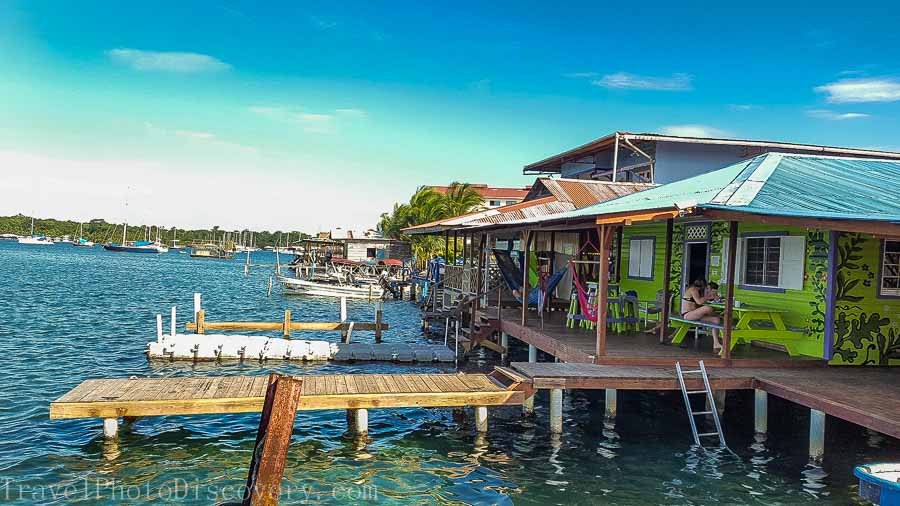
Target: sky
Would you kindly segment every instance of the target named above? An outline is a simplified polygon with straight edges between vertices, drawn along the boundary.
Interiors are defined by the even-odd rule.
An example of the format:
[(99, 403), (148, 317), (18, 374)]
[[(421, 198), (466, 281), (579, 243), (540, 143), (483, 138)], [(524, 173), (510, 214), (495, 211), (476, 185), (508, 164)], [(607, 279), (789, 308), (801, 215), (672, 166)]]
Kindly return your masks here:
[(0, 215), (19, 213), (80, 220), (97, 218), (191, 228), (208, 227), (320, 231), (336, 227), (362, 229), (374, 226), (381, 212), (406, 199), (418, 186), (458, 181), (514, 186), (530, 185), (534, 179), (522, 176), (522, 166), (618, 130), (786, 141), (900, 151), (900, 31), (893, 25), (900, 16), (898, 3), (854, 9), (830, 7), (825, 3), (755, 2), (751, 8), (683, 2), (608, 4), (597, 2), (440, 2), (156, 1), (152, 2), (0, 0)]

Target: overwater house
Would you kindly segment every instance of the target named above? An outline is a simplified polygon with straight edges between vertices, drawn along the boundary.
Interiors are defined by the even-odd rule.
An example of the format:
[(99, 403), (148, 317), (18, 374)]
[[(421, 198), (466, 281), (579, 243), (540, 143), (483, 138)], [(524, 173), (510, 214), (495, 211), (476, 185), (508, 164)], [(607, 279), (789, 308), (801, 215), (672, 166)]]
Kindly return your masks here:
[(379, 261), (390, 260), (401, 261), (408, 260), (411, 256), (411, 251), (410, 242), (384, 238), (347, 238), (340, 241), (343, 243), (344, 254), (344, 258), (354, 261)]

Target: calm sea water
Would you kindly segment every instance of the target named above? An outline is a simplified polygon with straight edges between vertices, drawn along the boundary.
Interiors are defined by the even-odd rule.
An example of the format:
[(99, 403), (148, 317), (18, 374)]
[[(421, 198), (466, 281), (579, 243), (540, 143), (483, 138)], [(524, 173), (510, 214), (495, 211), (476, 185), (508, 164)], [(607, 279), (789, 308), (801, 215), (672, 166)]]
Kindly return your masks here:
[[(245, 479), (258, 422), (257, 415), (146, 418), (122, 427), (118, 443), (104, 442), (98, 420), (48, 420), (48, 403), (85, 379), (99, 377), (264, 374), (272, 370), (293, 373), (451, 371), (448, 367), (381, 364), (334, 365), (148, 363), (143, 353), (147, 342), (155, 338), (155, 315), (177, 304), (182, 320), (191, 312), (193, 291), (202, 291), (209, 319), (278, 319), (285, 308), (291, 309), (295, 319), (336, 319), (339, 311), (335, 300), (284, 298), (275, 290), (270, 298), (265, 294), (266, 268), (244, 277), (240, 261), (192, 260), (186, 254), (143, 255), (111, 253), (68, 246), (26, 247), (0, 240), (0, 483), (0, 502), (27, 504), (211, 504), (235, 496)], [(567, 392), (564, 405), (564, 434), (557, 438), (548, 434), (546, 393), (537, 397), (535, 418), (522, 418), (520, 408), (491, 409), (490, 433), (476, 437), (471, 416), (458, 422), (447, 409), (370, 410), (370, 437), (364, 440), (347, 436), (344, 412), (299, 412), (285, 476), (287, 491), (283, 503), (499, 504), (856, 504), (852, 467), (859, 463), (900, 458), (899, 442), (829, 417), (825, 459), (820, 468), (806, 464), (808, 411), (771, 398), (769, 439), (760, 441), (752, 435), (752, 398), (742, 394), (730, 395), (723, 425), (734, 455), (692, 451), (688, 425), (677, 394), (619, 392), (619, 416), (613, 425), (603, 419), (602, 393)], [(419, 329), (419, 313), (411, 303), (391, 301), (385, 304), (386, 342), (427, 342)], [(371, 320), (375, 308), (367, 302), (350, 302), (350, 319)], [(484, 357), (477, 357), (463, 367), (488, 370), (492, 364)], [(267, 264), (274, 260), (270, 254), (258, 254), (254, 261)], [(512, 359), (525, 360), (526, 350), (516, 348)]]

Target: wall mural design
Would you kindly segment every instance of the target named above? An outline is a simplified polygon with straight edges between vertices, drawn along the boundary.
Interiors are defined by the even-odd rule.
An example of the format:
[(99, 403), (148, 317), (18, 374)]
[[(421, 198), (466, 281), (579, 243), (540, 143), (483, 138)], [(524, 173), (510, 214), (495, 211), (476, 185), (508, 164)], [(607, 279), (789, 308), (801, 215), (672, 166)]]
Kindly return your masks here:
[(676, 294), (674, 306), (680, 310), (680, 299), (682, 280), (682, 275), (684, 248), (684, 224), (675, 223), (673, 229), (669, 288), (670, 292)]
[(887, 365), (900, 362), (900, 316), (900, 299), (880, 299), (876, 297), (879, 281), (877, 276), (880, 260), (880, 241), (860, 233), (843, 233), (838, 240), (838, 256), (835, 292), (836, 301), (835, 312), (835, 338), (833, 363), (860, 365)]
[(806, 244), (807, 253), (806, 272), (806, 281), (811, 284), (814, 297), (809, 303), (811, 310), (807, 323), (807, 333), (818, 341), (823, 342), (825, 331), (825, 312), (827, 304), (827, 285), (829, 246), (829, 232), (818, 230), (808, 230)]

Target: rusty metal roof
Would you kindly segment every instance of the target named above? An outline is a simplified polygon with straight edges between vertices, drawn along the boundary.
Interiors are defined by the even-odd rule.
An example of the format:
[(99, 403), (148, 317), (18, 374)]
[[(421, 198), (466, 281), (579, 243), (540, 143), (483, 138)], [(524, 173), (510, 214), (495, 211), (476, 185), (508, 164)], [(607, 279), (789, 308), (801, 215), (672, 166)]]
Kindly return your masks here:
[(656, 185), (648, 183), (615, 182), (559, 178), (555, 179), (543, 177), (537, 180), (532, 192), (539, 191), (541, 186), (560, 201), (569, 203), (578, 209), (655, 187)]

